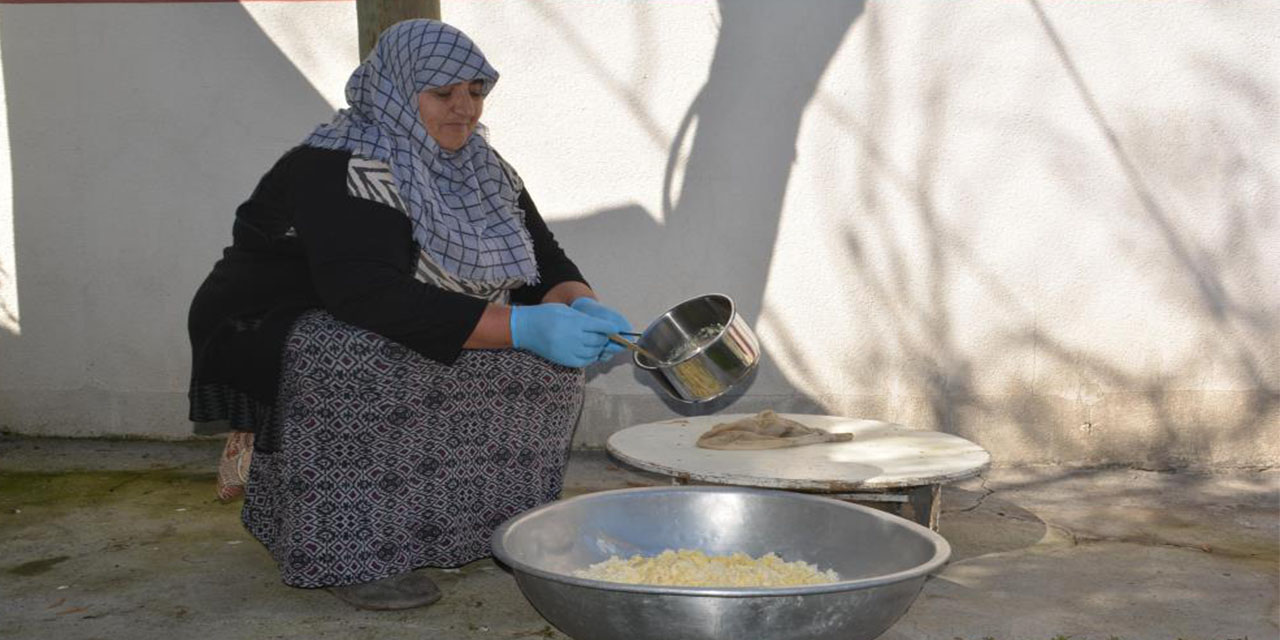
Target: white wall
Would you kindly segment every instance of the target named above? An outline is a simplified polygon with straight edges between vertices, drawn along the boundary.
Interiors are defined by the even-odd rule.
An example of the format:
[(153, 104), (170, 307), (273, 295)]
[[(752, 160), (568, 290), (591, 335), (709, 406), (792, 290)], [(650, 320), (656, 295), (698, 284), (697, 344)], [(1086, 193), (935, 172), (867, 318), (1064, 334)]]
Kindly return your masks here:
[(12, 167), (11, 191), (0, 194), (0, 203), (12, 206), (12, 225), (0, 227), (0, 249), (10, 237), (16, 258), (15, 279), (0, 282), (20, 313), (17, 332), (0, 325), (0, 426), (13, 431), (69, 435), (130, 434), (178, 437), (190, 432), (184, 408), (190, 357), (185, 330), (187, 304), (229, 237), (233, 212), (275, 157), (332, 114), (346, 76), (357, 62), (352, 2), (281, 3), (0, 5), (0, 45), (7, 105), (7, 158)]
[[(698, 411), (777, 409), (853, 414), (961, 434), (985, 445), (999, 461), (1254, 466), (1280, 460), (1278, 144), (1280, 85), (1280, 14), (1271, 2), (869, 2), (689, 2), (444, 2), (444, 17), (474, 36), (503, 75), (485, 113), (497, 146), (521, 171), (546, 218), (599, 291), (641, 325), (678, 301), (709, 290), (731, 294), (763, 339), (767, 360), (743, 397)], [(189, 298), (229, 235), (231, 212), (273, 158), (328, 115), (355, 60), (354, 4), (256, 2), (242, 5), (0, 5), (0, 36), (12, 171), (12, 260), (5, 264), (4, 209), (0, 209), (0, 263), (17, 281), (0, 281), (19, 314), (20, 333), (0, 327), (0, 427), (30, 433), (183, 436), (188, 355), (183, 323)], [(595, 446), (621, 426), (689, 411), (666, 401), (622, 359), (592, 376), (578, 443)]]

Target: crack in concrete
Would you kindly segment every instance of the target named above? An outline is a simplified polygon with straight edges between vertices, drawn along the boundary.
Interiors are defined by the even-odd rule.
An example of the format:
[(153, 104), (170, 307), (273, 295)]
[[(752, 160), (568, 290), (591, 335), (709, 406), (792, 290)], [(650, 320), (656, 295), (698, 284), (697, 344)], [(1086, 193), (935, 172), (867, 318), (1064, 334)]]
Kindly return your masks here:
[[(1173, 541), (1150, 536), (1109, 536), (1077, 531), (1063, 525), (1041, 520), (1046, 527), (1062, 534), (1069, 542), (1070, 546), (1081, 546), (1106, 543), (1129, 544), (1146, 547), (1160, 547), (1189, 550), (1216, 555), (1220, 557), (1243, 560), (1257, 560), (1263, 557), (1259, 554), (1242, 552), (1227, 548), (1217, 548), (1207, 543), (1194, 543)], [(1020, 521), (1025, 519), (1012, 516), (999, 516)]]
[(1258, 554), (1243, 553), (1229, 549), (1215, 548), (1207, 543), (1190, 543), (1165, 540), (1149, 537), (1115, 536), (1101, 536), (1084, 533), (1080, 534), (1058, 527), (1069, 532), (1075, 544), (1119, 543), (1128, 544), (1133, 544), (1146, 547), (1163, 547), (1189, 550), (1213, 554), (1222, 557), (1247, 560), (1260, 558)]
[(1079, 540), (1075, 532), (1066, 527), (1041, 520), (1047, 528), (1058, 532), (1063, 535), (1069, 540), (1070, 546), (1079, 546)]
[(963, 513), (972, 511), (982, 506), (986, 498), (994, 494), (996, 490), (987, 488), (988, 479), (985, 474), (980, 474), (978, 477), (980, 481), (980, 490), (986, 492), (980, 495), (972, 506), (962, 509), (956, 510), (950, 513)]
[[(1216, 548), (1208, 543), (1195, 543), (1171, 541), (1150, 536), (1108, 536), (1079, 531), (1064, 525), (1047, 521), (1031, 511), (1032, 518), (1003, 511), (992, 511), (991, 515), (1008, 521), (1043, 524), (1047, 528), (1059, 532), (1068, 541), (1070, 546), (1079, 546), (1104, 543), (1131, 544), (1147, 547), (1163, 547), (1211, 553), (1222, 557), (1246, 560), (1258, 559), (1261, 555), (1241, 552), (1225, 548)], [(999, 492), (998, 489), (989, 488), (987, 475), (979, 475), (981, 493), (972, 505), (948, 513), (963, 513), (975, 511), (984, 505), (987, 498)]]

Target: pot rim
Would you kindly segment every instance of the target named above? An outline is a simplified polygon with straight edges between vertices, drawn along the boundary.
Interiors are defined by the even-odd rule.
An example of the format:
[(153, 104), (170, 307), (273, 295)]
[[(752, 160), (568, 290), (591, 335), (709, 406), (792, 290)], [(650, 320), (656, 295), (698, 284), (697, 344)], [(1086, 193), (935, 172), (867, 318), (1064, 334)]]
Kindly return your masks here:
[[(720, 293), (708, 293), (692, 297), (672, 306), (662, 313), (645, 328), (637, 342), (645, 336), (658, 322), (678, 308), (686, 304), (699, 300), (713, 298), (722, 298), (729, 304), (729, 315), (720, 333), (712, 340), (692, 351), (679, 361), (657, 363), (653, 365), (648, 365), (641, 361), (641, 355), (637, 352), (632, 353), (633, 363), (638, 367), (647, 371), (656, 371), (670, 368), (687, 361), (704, 352), (711, 343), (720, 339), (733, 321), (737, 318), (736, 303), (730, 296)], [(695, 401), (681, 400), (687, 402)]]

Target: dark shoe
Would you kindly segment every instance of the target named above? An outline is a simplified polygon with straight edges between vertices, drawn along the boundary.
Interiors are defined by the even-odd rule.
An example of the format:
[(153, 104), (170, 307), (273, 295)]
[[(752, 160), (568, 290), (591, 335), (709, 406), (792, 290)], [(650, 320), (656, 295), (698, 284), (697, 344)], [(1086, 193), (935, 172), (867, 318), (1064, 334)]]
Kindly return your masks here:
[(331, 587), (329, 591), (342, 600), (360, 609), (375, 610), (401, 610), (429, 605), (441, 599), (441, 591), (428, 576), (420, 572), (409, 572), (386, 578), (359, 584)]

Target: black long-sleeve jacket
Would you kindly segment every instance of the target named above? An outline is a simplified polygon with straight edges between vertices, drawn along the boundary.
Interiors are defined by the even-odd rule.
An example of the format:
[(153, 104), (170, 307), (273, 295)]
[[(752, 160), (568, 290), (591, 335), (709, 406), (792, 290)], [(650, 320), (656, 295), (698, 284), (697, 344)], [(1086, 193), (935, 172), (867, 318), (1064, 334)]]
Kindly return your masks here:
[[(274, 403), (280, 375), (280, 361), (287, 332), (298, 316), (308, 309), (324, 308), (341, 321), (378, 333), (438, 362), (453, 363), (486, 307), (486, 301), (419, 282), (412, 275), (418, 252), (408, 217), (395, 208), (348, 194), (346, 183), (350, 153), (302, 146), (287, 152), (261, 180), (250, 198), (237, 209), (232, 242), (197, 292), (189, 312), (188, 326), (193, 352), (192, 395), (203, 385), (225, 385), (266, 406)], [(517, 304), (537, 304), (554, 285), (567, 281), (586, 281), (550, 233), (526, 190), (518, 200), (534, 246), (539, 283), (512, 290), (511, 301)]]

